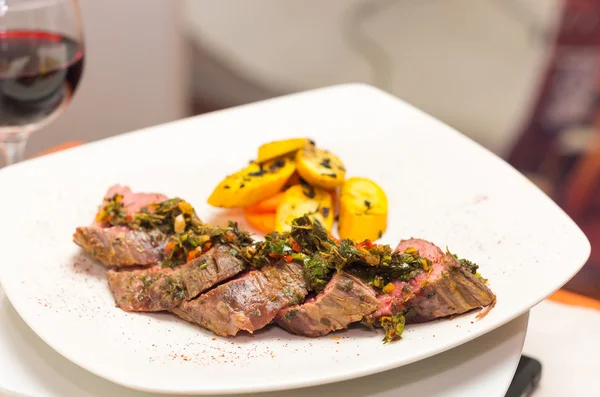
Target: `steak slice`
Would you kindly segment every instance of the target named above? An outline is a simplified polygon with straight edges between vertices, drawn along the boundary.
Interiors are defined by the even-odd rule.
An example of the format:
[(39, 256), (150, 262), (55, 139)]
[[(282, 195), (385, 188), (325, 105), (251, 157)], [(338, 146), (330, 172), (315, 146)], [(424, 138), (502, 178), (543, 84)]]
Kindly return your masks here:
[(163, 259), (164, 249), (166, 241), (166, 236), (158, 230), (144, 231), (132, 230), (123, 226), (104, 228), (97, 226), (84, 226), (77, 228), (73, 236), (73, 241), (84, 249), (89, 255), (98, 260), (106, 266), (112, 266), (123, 267), (145, 265), (155, 265)]
[(360, 321), (366, 316), (376, 311), (380, 304), (372, 288), (365, 285), (357, 278), (345, 273), (336, 273), (326, 286), (324, 291), (314, 298), (298, 306), (294, 306), (283, 309), (276, 318), (276, 323), (285, 329), (293, 333), (310, 337), (316, 337), (325, 335), (333, 331), (345, 329), (350, 323)]
[(395, 289), (389, 294), (382, 294), (378, 296), (381, 306), (374, 314), (366, 317), (371, 323), (376, 322), (383, 316), (388, 316), (401, 312), (406, 312), (406, 323), (415, 323), (428, 321), (438, 318), (465, 313), (471, 310), (494, 304), (496, 299), (494, 294), (480, 279), (465, 268), (451, 254), (442, 252), (438, 247), (427, 241), (420, 239), (401, 240), (395, 251), (402, 252), (409, 248), (416, 248), (421, 255), (431, 261), (431, 268), (428, 272), (424, 272), (407, 282), (399, 281), (393, 282)]
[(157, 266), (147, 269), (125, 270), (109, 270), (107, 274), (109, 285), (113, 293), (117, 306), (126, 311), (160, 311), (169, 310), (177, 306), (184, 300), (192, 299), (216, 284), (234, 276), (244, 270), (243, 262), (230, 253), (230, 248), (224, 245), (214, 247), (202, 255), (174, 269)]
[[(158, 203), (167, 200), (167, 196), (156, 193), (135, 193), (128, 187), (120, 185), (115, 185), (110, 187), (105, 195), (104, 199), (111, 199), (116, 193), (123, 197), (121, 202), (127, 215), (132, 215), (140, 211), (144, 207), (152, 203)], [(101, 209), (104, 205), (104, 202), (100, 207)]]
[(444, 317), (461, 314), (475, 309), (495, 305), (496, 298), (492, 291), (476, 276), (460, 264), (454, 256), (446, 253), (437, 267), (439, 271), (434, 270), (428, 278), (427, 282), (410, 302), (408, 311), (405, 317), (408, 324), (425, 322)]
[(288, 306), (300, 303), (308, 293), (301, 265), (294, 263), (282, 263), (268, 265), (259, 270), (251, 271), (240, 277), (219, 286), (193, 300), (184, 302), (172, 311), (187, 321), (195, 323), (221, 336), (235, 336), (241, 329), (251, 333), (264, 327), (270, 323), (282, 309)]

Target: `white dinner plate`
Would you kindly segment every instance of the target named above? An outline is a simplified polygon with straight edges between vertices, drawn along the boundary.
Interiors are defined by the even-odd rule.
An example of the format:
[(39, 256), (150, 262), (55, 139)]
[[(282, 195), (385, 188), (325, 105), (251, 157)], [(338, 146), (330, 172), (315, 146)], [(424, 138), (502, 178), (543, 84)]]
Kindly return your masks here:
[[(146, 129), (11, 166), (0, 171), (2, 202), (0, 209), (0, 278), (8, 299), (32, 330), (63, 356), (95, 374), (125, 386), (141, 390), (185, 394), (237, 393), (287, 389), (329, 383), (371, 374), (424, 359), (480, 336), (519, 316), (566, 283), (582, 267), (591, 252), (589, 242), (577, 226), (553, 202), (525, 178), (500, 159), (451, 128), (394, 97), (364, 85), (345, 85), (297, 94)], [(478, 321), (473, 314), (408, 327), (399, 343), (381, 344), (382, 335), (358, 328), (316, 339), (293, 336), (275, 327), (233, 338), (222, 338), (166, 314), (130, 314), (115, 307), (102, 267), (81, 253), (70, 238), (77, 225), (89, 224), (106, 189), (114, 183), (129, 185), (134, 191), (153, 191), (184, 198), (193, 204), (203, 221), (220, 224), (231, 218), (246, 226), (239, 213), (212, 208), (205, 202), (212, 189), (226, 175), (242, 167), (255, 156), (258, 146), (266, 141), (296, 136), (313, 138), (319, 146), (335, 152), (345, 163), (349, 176), (366, 176), (378, 182), (386, 191), (390, 205), (388, 228), (380, 242), (395, 244), (400, 238), (421, 237), (477, 262), (499, 301), (490, 313)]]

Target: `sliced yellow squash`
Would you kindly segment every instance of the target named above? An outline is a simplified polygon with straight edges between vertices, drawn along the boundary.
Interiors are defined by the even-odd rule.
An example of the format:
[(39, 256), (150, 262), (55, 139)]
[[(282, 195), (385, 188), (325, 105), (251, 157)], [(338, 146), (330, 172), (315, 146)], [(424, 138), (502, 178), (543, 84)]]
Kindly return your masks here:
[(345, 178), (345, 169), (341, 160), (336, 156), (330, 152), (318, 149), (313, 145), (307, 145), (297, 152), (296, 157), (297, 172), (308, 184), (330, 190), (342, 184)]
[(295, 171), (295, 163), (293, 159), (289, 158), (280, 158), (262, 164), (252, 163), (246, 168), (227, 177), (216, 187), (208, 199), (208, 204), (217, 207), (228, 208), (245, 207), (256, 203), (280, 192), (285, 183)]
[(293, 138), (295, 139), (290, 139), (270, 142), (265, 144), (261, 145), (258, 150), (258, 155), (257, 162), (261, 163), (276, 158), (289, 154), (293, 154), (300, 149), (306, 145), (311, 141), (306, 138)]
[(353, 177), (345, 181), (341, 188), (340, 197), (340, 212), (338, 226), (338, 231), (341, 238), (347, 238), (356, 241), (361, 241), (366, 239), (373, 240), (380, 238), (382, 234), (386, 231), (387, 225), (388, 203), (386, 195), (382, 188), (370, 179)]
[(275, 231), (282, 232), (290, 231), (293, 220), (306, 214), (313, 220), (318, 220), (329, 233), (332, 229), (334, 217), (332, 205), (332, 198), (329, 192), (321, 188), (304, 185), (295, 185), (286, 190), (282, 199), (277, 209), (275, 221)]

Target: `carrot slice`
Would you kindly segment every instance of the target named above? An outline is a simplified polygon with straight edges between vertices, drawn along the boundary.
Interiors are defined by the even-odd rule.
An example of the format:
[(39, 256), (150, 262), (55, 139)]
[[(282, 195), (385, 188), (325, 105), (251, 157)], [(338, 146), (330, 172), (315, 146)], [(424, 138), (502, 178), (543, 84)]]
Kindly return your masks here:
[(281, 192), (274, 195), (247, 207), (244, 208), (244, 212), (255, 213), (274, 213), (276, 210), (283, 196), (284, 192)]
[(273, 231), (275, 227), (275, 212), (261, 212), (250, 212), (244, 209), (244, 214), (246, 219), (250, 225), (265, 234)]

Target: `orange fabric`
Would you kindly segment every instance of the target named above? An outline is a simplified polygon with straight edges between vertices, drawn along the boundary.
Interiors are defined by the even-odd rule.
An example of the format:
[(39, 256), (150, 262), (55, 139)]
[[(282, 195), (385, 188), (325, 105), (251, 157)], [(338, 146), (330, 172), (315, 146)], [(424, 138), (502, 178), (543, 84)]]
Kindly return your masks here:
[(35, 155), (30, 158), (33, 158), (63, 150), (78, 146), (84, 144), (84, 142), (80, 141), (69, 141), (51, 148)]
[[(548, 300), (569, 305), (593, 308), (600, 310), (600, 301), (564, 290), (559, 290), (548, 298)], [(70, 141), (72, 142), (67, 142), (49, 149), (32, 157), (37, 157), (43, 155), (74, 147), (78, 146), (84, 143), (80, 141)]]
[(559, 290), (548, 298), (551, 301), (558, 302), (569, 305), (585, 307), (592, 308), (600, 310), (600, 301), (598, 300), (574, 293), (564, 290)]

